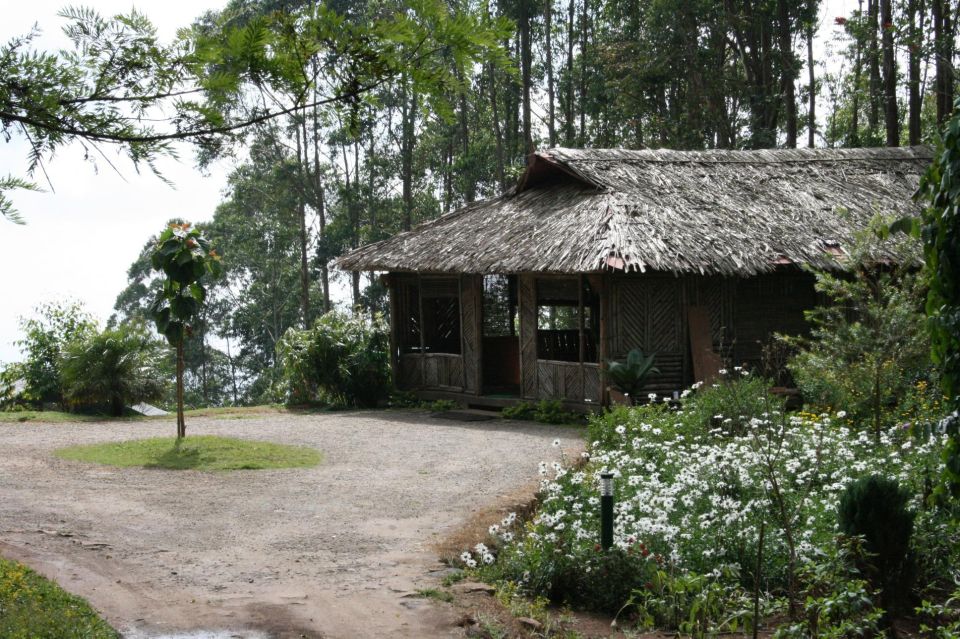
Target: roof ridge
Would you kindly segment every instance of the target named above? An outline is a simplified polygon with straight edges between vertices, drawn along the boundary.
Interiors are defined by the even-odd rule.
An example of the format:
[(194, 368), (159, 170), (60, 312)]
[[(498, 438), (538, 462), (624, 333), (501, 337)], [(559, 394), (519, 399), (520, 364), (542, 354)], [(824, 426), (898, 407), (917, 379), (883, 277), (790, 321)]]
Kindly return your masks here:
[[(669, 164), (707, 163), (726, 164), (793, 164), (854, 161), (894, 161), (931, 159), (934, 154), (933, 148), (925, 145), (902, 147), (818, 148), (737, 150), (721, 149), (687, 150), (665, 149), (587, 149), (556, 147), (536, 153), (551, 161), (565, 163), (619, 163), (642, 162)], [(609, 152), (624, 154), (620, 157), (596, 155)], [(764, 154), (782, 157), (763, 157)]]

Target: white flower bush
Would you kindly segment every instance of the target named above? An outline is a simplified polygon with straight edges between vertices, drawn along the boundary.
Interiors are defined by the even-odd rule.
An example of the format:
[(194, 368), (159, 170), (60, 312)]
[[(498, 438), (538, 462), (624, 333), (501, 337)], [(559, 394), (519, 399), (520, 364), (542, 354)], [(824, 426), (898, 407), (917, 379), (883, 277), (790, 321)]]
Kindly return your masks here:
[[(811, 559), (837, 535), (836, 510), (840, 494), (848, 484), (864, 474), (879, 474), (899, 480), (917, 495), (918, 526), (922, 527), (924, 482), (940, 474), (941, 435), (914, 435), (903, 427), (883, 432), (879, 444), (871, 433), (857, 431), (843, 419), (845, 414), (785, 414), (780, 403), (767, 395), (764, 383), (735, 372), (730, 381), (684, 394), (674, 407), (655, 402), (643, 407), (617, 409), (592, 422), (586, 456), (540, 464), (540, 507), (519, 532), (511, 519), (489, 529), (500, 556), (490, 577), (515, 581), (530, 593), (591, 605), (590, 587), (619, 590), (620, 603), (605, 606), (615, 611), (636, 589), (649, 588), (658, 575), (731, 575), (747, 587), (758, 581), (781, 595), (790, 589), (798, 567)], [(615, 552), (605, 554), (599, 547), (599, 475), (608, 471), (615, 476)], [(494, 550), (476, 548), (469, 561), (485, 563)], [(764, 540), (760, 575), (755, 574), (762, 527)], [(631, 583), (614, 584), (617, 578)]]

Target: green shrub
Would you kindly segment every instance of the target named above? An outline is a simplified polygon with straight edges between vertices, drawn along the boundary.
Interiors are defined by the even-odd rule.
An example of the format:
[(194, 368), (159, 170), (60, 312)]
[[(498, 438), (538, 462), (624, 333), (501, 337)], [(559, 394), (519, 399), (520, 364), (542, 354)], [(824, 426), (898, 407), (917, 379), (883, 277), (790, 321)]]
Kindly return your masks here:
[(925, 637), (930, 637), (934, 639), (960, 639), (960, 587), (959, 585), (949, 598), (944, 603), (935, 603), (925, 599), (916, 610), (921, 619), (920, 630)]
[(549, 599), (556, 602), (563, 602), (576, 606), (613, 615), (617, 614), (630, 599), (633, 592), (651, 580), (655, 572), (655, 564), (647, 560), (641, 552), (628, 552), (616, 547), (606, 551), (598, 550), (580, 563), (563, 563), (551, 578), (548, 594)]
[(423, 407), (432, 412), (440, 413), (458, 409), (462, 406), (456, 401), (445, 399), (439, 399), (431, 402), (425, 402), (420, 405)]
[[(640, 626), (649, 629), (669, 629), (696, 638), (714, 636), (723, 633), (733, 633), (752, 625), (754, 605), (751, 596), (739, 585), (739, 576), (734, 568), (728, 567), (709, 574), (685, 573), (675, 573), (660, 569), (656, 570), (651, 580), (633, 592), (628, 605), (629, 609), (637, 615)], [(765, 605), (762, 612), (768, 612)]]
[(337, 405), (372, 407), (389, 395), (391, 382), (389, 366), (387, 330), (383, 317), (378, 315), (372, 321), (359, 315), (353, 316), (333, 311), (318, 318), (313, 327), (307, 330), (289, 329), (277, 345), (289, 403), (298, 404), (316, 402), (327, 402)]
[(566, 410), (560, 400), (541, 400), (535, 404), (528, 402), (521, 402), (512, 406), (505, 407), (501, 413), (504, 418), (527, 421), (534, 421), (551, 424), (575, 424), (582, 423), (584, 418), (576, 413)]
[(52, 303), (39, 305), (35, 310), (36, 318), (21, 319), (20, 327), (24, 337), (16, 342), (26, 357), (19, 370), (26, 385), (23, 397), (37, 407), (47, 403), (61, 403), (63, 399), (61, 368), (64, 352), (70, 343), (95, 331), (96, 323), (79, 303)]
[(155, 401), (163, 396), (166, 383), (159, 366), (162, 355), (157, 341), (141, 323), (128, 323), (115, 328), (88, 334), (70, 343), (66, 348), (61, 366), (62, 387), (65, 400), (73, 408), (106, 408), (112, 416), (121, 416), (126, 405)]
[(504, 418), (525, 421), (530, 421), (535, 419), (536, 408), (534, 404), (529, 402), (521, 402), (504, 408), (501, 413)]
[[(815, 287), (829, 302), (805, 313), (812, 328), (810, 337), (782, 339), (799, 350), (787, 365), (804, 399), (816, 412), (843, 409), (854, 424), (873, 430), (877, 437), (883, 429), (897, 424), (899, 403), (917, 382), (930, 376), (930, 340), (923, 312), (923, 288), (916, 272), (908, 267), (880, 268), (870, 261), (871, 250), (889, 250), (889, 246), (876, 247), (865, 245), (855, 249), (850, 267), (844, 275), (817, 271)], [(904, 264), (911, 264), (910, 258), (904, 258)]]
[(774, 639), (846, 638), (873, 637), (881, 636), (880, 627), (884, 611), (876, 605), (874, 592), (858, 570), (866, 556), (861, 538), (839, 538), (836, 544), (827, 547), (817, 560), (805, 564), (800, 570), (800, 578), (804, 600), (800, 621), (780, 627), (774, 635)]
[(914, 573), (909, 551), (915, 516), (909, 509), (911, 498), (909, 491), (902, 489), (896, 480), (872, 474), (852, 482), (841, 495), (838, 510), (838, 520), (840, 531), (849, 536), (863, 536), (869, 557), (865, 558), (865, 566), (869, 568), (868, 576), (873, 577), (882, 594), (882, 602), (885, 609), (896, 612), (904, 607), (905, 600), (909, 595), (912, 578)]

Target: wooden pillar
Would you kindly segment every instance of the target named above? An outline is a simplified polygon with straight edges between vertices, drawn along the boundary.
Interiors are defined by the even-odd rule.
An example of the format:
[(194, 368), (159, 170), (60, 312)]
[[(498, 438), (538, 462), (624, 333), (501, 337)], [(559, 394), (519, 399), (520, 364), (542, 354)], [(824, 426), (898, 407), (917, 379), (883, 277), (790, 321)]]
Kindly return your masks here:
[(389, 340), (391, 373), (394, 387), (399, 388), (400, 373), (399, 366), (399, 333), (401, 320), (399, 310), (399, 301), (398, 297), (399, 293), (397, 278), (392, 274), (383, 275), (383, 280), (388, 289), (389, 300), (390, 322)]
[(581, 273), (577, 278), (578, 290), (578, 350), (579, 372), (579, 385), (580, 391), (578, 401), (583, 401), (584, 397), (585, 385), (584, 357), (585, 353), (584, 326), (584, 297), (583, 293), (584, 285), (584, 277)]
[(460, 276), (460, 293), (462, 352), (464, 375), (464, 388), (466, 392), (477, 395), (481, 395), (482, 383), (482, 296), (483, 276), (470, 274)]
[(600, 404), (606, 407), (609, 403), (607, 388), (607, 380), (606, 367), (609, 356), (609, 330), (608, 326), (610, 314), (609, 304), (610, 304), (609, 294), (610, 274), (604, 273), (589, 276), (591, 285), (599, 296), (599, 336), (598, 340), (600, 385)]
[(538, 399), (537, 367), (537, 313), (535, 280), (532, 274), (526, 273), (518, 275), (518, 301), (520, 320), (520, 361), (521, 383), (521, 396), (527, 399)]

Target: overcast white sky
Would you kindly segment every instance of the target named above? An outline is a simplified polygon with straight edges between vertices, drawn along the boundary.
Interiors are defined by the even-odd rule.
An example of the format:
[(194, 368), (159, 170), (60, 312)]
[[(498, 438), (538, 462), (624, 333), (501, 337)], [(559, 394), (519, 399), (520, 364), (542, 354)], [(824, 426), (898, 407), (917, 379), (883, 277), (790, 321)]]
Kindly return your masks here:
[[(228, 166), (215, 166), (207, 176), (193, 168), (191, 149), (184, 147), (181, 161), (162, 160), (159, 167), (175, 186), (169, 187), (149, 173), (138, 175), (130, 164), (119, 158), (122, 178), (101, 161), (97, 173), (84, 158), (84, 150), (78, 145), (63, 149), (47, 166), (55, 192), (37, 193), (14, 192), (12, 196), (27, 225), (21, 227), (0, 219), (0, 362), (16, 361), (22, 356), (13, 344), (19, 334), (18, 321), (41, 302), (76, 298), (102, 321), (109, 317), (116, 295), (126, 285), (126, 271), (144, 244), (172, 216), (200, 222), (211, 217), (225, 183)], [(103, 14), (125, 13), (135, 6), (152, 20), (164, 38), (172, 38), (177, 30), (208, 9), (223, 6), (223, 0), (171, 0), (135, 3), (121, 0), (78, 1), (76, 5), (93, 6)], [(0, 29), (0, 41), (27, 33), (36, 22), (44, 31), (41, 45), (54, 50), (66, 44), (57, 12), (69, 3), (65, 0), (35, 0), (6, 3)], [(27, 146), (17, 138), (0, 146), (0, 175), (24, 176), (27, 166)], [(827, 0), (821, 37), (824, 41), (833, 34), (832, 16), (847, 15), (856, 5), (856, 0)]]
[[(103, 321), (110, 315), (116, 294), (126, 285), (126, 271), (148, 238), (160, 230), (167, 219), (177, 216), (196, 221), (210, 218), (225, 184), (226, 167), (219, 166), (204, 176), (192, 166), (192, 152), (186, 146), (181, 153), (182, 162), (166, 159), (159, 162), (163, 172), (176, 186), (171, 188), (149, 173), (139, 175), (123, 157), (114, 161), (123, 174), (121, 178), (101, 160), (96, 171), (84, 158), (84, 150), (78, 145), (63, 149), (47, 167), (55, 192), (37, 193), (14, 192), (12, 196), (27, 224), (21, 227), (0, 219), (0, 362), (20, 359), (19, 351), (12, 343), (18, 336), (18, 320), (41, 302), (73, 298), (83, 302), (88, 309)], [(33, 0), (7, 4), (0, 27), (0, 39), (5, 41), (14, 36), (27, 33), (36, 22), (43, 30), (42, 46), (55, 49), (65, 44), (57, 12), (67, 4), (66, 0)], [(208, 8), (217, 8), (222, 2), (172, 0), (135, 3), (113, 0), (82, 3), (108, 15), (128, 12), (134, 5), (149, 16), (164, 38), (172, 38), (177, 30)], [(17, 138), (0, 146), (0, 175), (24, 175), (27, 165), (27, 146)]]

